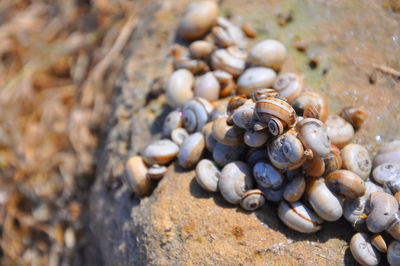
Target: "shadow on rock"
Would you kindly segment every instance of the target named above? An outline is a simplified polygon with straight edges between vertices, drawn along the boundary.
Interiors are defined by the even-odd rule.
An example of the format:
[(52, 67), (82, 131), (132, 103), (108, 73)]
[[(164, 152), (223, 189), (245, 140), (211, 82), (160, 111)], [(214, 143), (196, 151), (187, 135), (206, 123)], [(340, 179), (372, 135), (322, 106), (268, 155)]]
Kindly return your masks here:
[(150, 130), (151, 134), (154, 135), (159, 134), (160, 132), (162, 133), (164, 122), (167, 116), (172, 110), (168, 105), (164, 104), (162, 107), (162, 109), (159, 115), (156, 117), (151, 125)]

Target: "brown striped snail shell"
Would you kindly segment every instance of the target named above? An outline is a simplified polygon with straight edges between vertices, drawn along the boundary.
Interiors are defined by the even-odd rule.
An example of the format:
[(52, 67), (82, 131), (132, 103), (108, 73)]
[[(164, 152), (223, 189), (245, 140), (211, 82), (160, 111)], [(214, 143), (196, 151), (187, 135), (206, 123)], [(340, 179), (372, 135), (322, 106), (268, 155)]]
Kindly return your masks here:
[(331, 144), (331, 151), (324, 159), (325, 171), (323, 175), (326, 175), (333, 171), (338, 170), (342, 168), (342, 159), (340, 154), (340, 150), (334, 145)]
[(218, 191), (218, 184), (221, 174), (221, 172), (213, 161), (207, 159), (203, 159), (197, 164), (196, 169), (196, 175), (195, 177), (198, 184), (204, 189), (211, 192), (215, 192)]
[(213, 71), (214, 74), (220, 84), (220, 97), (226, 97), (228, 96), (234, 91), (235, 87), (235, 82), (233, 79), (232, 75), (225, 71), (221, 70), (217, 70)]
[(183, 59), (175, 60), (173, 61), (173, 65), (175, 70), (181, 69), (185, 69), (189, 71), (194, 74), (204, 73), (210, 71), (210, 69), (206, 61), (198, 59), (186, 58), (181, 58)]
[(395, 215), (398, 211), (399, 205), (396, 199), (391, 195), (387, 193), (383, 192), (374, 192), (370, 194), (369, 201), (369, 205), (372, 211), (368, 215), (367, 221), (367, 226), (369, 231), (374, 233), (378, 233), (383, 231), (388, 228), (390, 224), (393, 220)]
[(215, 47), (213, 44), (213, 43), (206, 41), (202, 40), (199, 40), (192, 42), (189, 47), (189, 50), (192, 56), (193, 57), (198, 59), (203, 58), (210, 56), (213, 51), (214, 51)]
[(325, 177), (325, 181), (327, 185), (333, 192), (341, 194), (348, 198), (356, 198), (364, 195), (366, 190), (366, 186), (364, 180), (360, 178), (357, 174), (347, 170), (337, 170), (330, 173)]
[(362, 265), (369, 266), (378, 265), (380, 261), (380, 253), (371, 245), (371, 241), (369, 235), (365, 233), (357, 233), (351, 238), (350, 245), (350, 250), (355, 260)]
[(357, 144), (348, 144), (343, 148), (341, 152), (341, 156), (343, 161), (343, 168), (351, 171), (355, 173), (363, 179), (365, 180), (369, 177), (372, 167), (372, 163), (368, 152), (364, 146)]
[(159, 164), (154, 164), (148, 168), (147, 175), (149, 178), (157, 180), (162, 178), (165, 174), (167, 171), (167, 167), (158, 165)]
[(201, 158), (202, 155), (205, 147), (205, 143), (204, 138), (202, 133), (198, 132), (196, 132), (186, 138), (182, 145), (178, 155), (178, 162), (181, 167), (188, 169), (193, 168)]
[(280, 42), (276, 40), (267, 39), (259, 42), (253, 46), (250, 50), (249, 55), (249, 59), (250, 63), (254, 65), (272, 68), (276, 70), (280, 69), (287, 56), (287, 51), (284, 45)]
[(231, 126), (227, 124), (227, 118), (219, 118), (213, 122), (213, 126), (212, 131), (213, 137), (219, 142), (226, 145), (237, 145), (241, 143), (242, 143), (243, 136), (243, 132), (241, 129), (234, 126)]
[(251, 129), (253, 125), (254, 118), (253, 115), (254, 115), (255, 103), (250, 100), (249, 100), (235, 110), (232, 116), (233, 123), (237, 126), (244, 129)]
[(304, 177), (300, 175), (295, 177), (286, 185), (283, 195), (283, 197), (286, 201), (290, 202), (294, 202), (297, 201), (301, 198), (305, 191), (306, 187), (306, 182)]
[(374, 167), (376, 167), (381, 164), (386, 163), (400, 163), (400, 140), (394, 140), (383, 144), (376, 155), (374, 161)]
[(278, 208), (278, 216), (282, 221), (286, 225), (290, 228), (296, 231), (303, 233), (312, 233), (317, 231), (322, 228), (323, 221), (314, 213), (309, 209), (300, 201), (292, 202), (281, 201)]
[(166, 139), (162, 139), (152, 143), (146, 147), (146, 148), (143, 152), (143, 160), (147, 163), (145, 164), (151, 165), (156, 164), (163, 165), (167, 164), (175, 158), (179, 151), (179, 146), (170, 140)]
[(208, 72), (203, 75), (197, 78), (194, 84), (194, 95), (197, 97), (201, 97), (209, 101), (214, 101), (218, 100), (220, 92), (220, 85), (218, 81), (212, 72)]
[(204, 125), (208, 122), (210, 114), (212, 111), (212, 105), (206, 100), (200, 97), (196, 97), (185, 105), (182, 111), (183, 117), (183, 124), (186, 129), (190, 132), (200, 131)]
[(389, 163), (385, 163), (380, 165), (373, 170), (372, 176), (374, 181), (380, 184), (384, 184), (385, 182), (389, 182), (396, 179), (400, 179), (400, 164)]
[(266, 143), (268, 139), (268, 136), (266, 131), (261, 131), (247, 130), (244, 134), (243, 141), (244, 139), (244, 142), (247, 146), (255, 148), (260, 147)]
[[(306, 106), (316, 106), (315, 110), (319, 111), (318, 112), (318, 119), (322, 121), (325, 121), (328, 115), (328, 104), (325, 98), (320, 94), (315, 92), (307, 91), (308, 92), (304, 92), (300, 93), (298, 97), (294, 100), (293, 107), (296, 111), (296, 112), (299, 116), (303, 116)], [(312, 117), (315, 118), (317, 117)]]
[(153, 191), (154, 185), (153, 181), (149, 178), (147, 178), (147, 173), (148, 169), (144, 162), (140, 156), (134, 156), (129, 158), (125, 166), (125, 171), (124, 176), (125, 180), (134, 193), (141, 197), (149, 195)]
[(238, 204), (242, 198), (244, 193), (249, 190), (253, 188), (253, 183), (250, 169), (249, 168), (246, 163), (239, 161), (234, 161), (224, 166), (221, 173), (221, 177), (219, 181), (219, 188), (221, 193), (225, 200), (233, 204)]
[(364, 121), (366, 119), (367, 115), (364, 111), (359, 108), (353, 107), (346, 107), (342, 109), (339, 115), (344, 119), (350, 123), (356, 129), (360, 127)]
[(389, 245), (387, 253), (387, 259), (390, 265), (394, 266), (395, 265), (400, 265), (400, 242), (396, 240), (395, 240)]
[(265, 204), (265, 197), (261, 190), (257, 189), (252, 189), (250, 190), (249, 190), (244, 193), (240, 202), (241, 207), (246, 210), (251, 211), (253, 211), (261, 207)]
[(212, 152), (213, 159), (217, 164), (218, 166), (222, 167), (231, 162), (239, 160), (240, 156), (245, 152), (244, 148), (240, 145), (225, 145), (219, 142), (217, 142)]
[(304, 145), (308, 148), (312, 149), (314, 153), (315, 153), (321, 157), (327, 156), (330, 152), (331, 148), (331, 144), (327, 134), (326, 127), (321, 121), (316, 119), (310, 118), (305, 118), (296, 124), (296, 127), (299, 133), (299, 137)]
[(343, 213), (343, 210), (339, 200), (336, 197), (328, 188), (325, 183), (323, 178), (309, 178), (307, 181), (307, 186), (306, 193), (308, 201), (318, 216), (327, 221), (334, 221), (339, 220)]
[(253, 91), (251, 95), (254, 102), (256, 102), (262, 99), (265, 99), (269, 97), (275, 97), (279, 95), (279, 94), (276, 90), (268, 88), (261, 88), (254, 91)]
[(205, 140), (205, 144), (206, 148), (209, 152), (213, 152), (215, 145), (216, 147), (217, 142), (213, 136), (212, 133), (213, 122), (209, 122), (203, 127), (202, 132)]
[(182, 128), (175, 128), (171, 133), (171, 140), (179, 146), (181, 146), (186, 138), (189, 137), (189, 134), (186, 129)]
[(247, 102), (247, 98), (246, 95), (239, 95), (232, 97), (229, 101), (227, 107), (227, 114), (229, 115), (233, 114), (234, 111), (241, 106)]
[(293, 126), (296, 121), (296, 113), (294, 109), (286, 102), (280, 99), (272, 97), (268, 97), (270, 98), (262, 99), (256, 102), (256, 107), (255, 107), (258, 118), (263, 122), (268, 123), (271, 116), (278, 118), (289, 126)]
[(211, 64), (214, 70), (223, 70), (229, 73), (234, 77), (238, 77), (245, 69), (245, 64), (247, 56), (246, 52), (235, 46), (231, 46), (226, 49), (218, 49), (212, 53), (211, 58)]
[(166, 87), (166, 97), (168, 105), (174, 108), (182, 107), (193, 98), (192, 86), (194, 82), (194, 78), (193, 74), (189, 71), (185, 69), (179, 69), (172, 74), (168, 80)]
[(282, 96), (286, 98), (289, 103), (293, 103), (295, 98), (300, 94), (303, 88), (303, 77), (294, 73), (283, 73), (285, 74), (280, 74), (276, 79), (273, 85), (273, 88)]
[(339, 116), (335, 115), (329, 115), (326, 120), (325, 123), (327, 130), (328, 136), (331, 141), (331, 143), (335, 145), (340, 148), (342, 148), (349, 143), (350, 143), (354, 136), (354, 130), (352, 125)]
[(385, 241), (382, 236), (383, 235), (377, 234), (375, 234), (371, 236), (371, 243), (379, 252), (386, 253), (387, 251), (387, 246)]
[(261, 67), (253, 67), (247, 69), (242, 73), (238, 79), (237, 84), (237, 89), (238, 93), (243, 94), (250, 96), (257, 89), (270, 87), (273, 85), (276, 78), (276, 74), (275, 71), (269, 68)]
[(270, 117), (270, 118), (267, 124), (268, 129), (272, 136), (278, 136), (282, 134), (283, 134), (286, 125), (287, 124), (280, 119), (275, 117)]
[(163, 136), (168, 137), (170, 137), (171, 133), (174, 129), (182, 127), (183, 121), (182, 116), (182, 112), (178, 110), (174, 110), (169, 113), (164, 121), (163, 128)]
[(264, 162), (259, 162), (254, 165), (253, 170), (253, 175), (255, 180), (259, 187), (266, 188), (270, 188), (277, 189), (281, 187), (283, 183), (284, 179), (284, 176), (282, 172), (274, 167), (274, 166), (268, 163)]
[(194, 40), (199, 38), (206, 34), (216, 22), (218, 14), (219, 9), (217, 3), (213, 1), (200, 1), (198, 2), (192, 2), (187, 5), (182, 16), (180, 23), (179, 23), (177, 32), (180, 37), (187, 40)]

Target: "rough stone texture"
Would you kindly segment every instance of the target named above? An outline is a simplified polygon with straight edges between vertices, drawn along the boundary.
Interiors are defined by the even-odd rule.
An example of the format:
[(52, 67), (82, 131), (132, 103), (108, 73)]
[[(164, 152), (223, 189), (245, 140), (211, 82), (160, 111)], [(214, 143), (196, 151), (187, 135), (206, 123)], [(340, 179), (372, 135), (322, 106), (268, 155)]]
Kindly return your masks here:
[[(175, 29), (186, 1), (172, 1), (142, 1), (143, 17), (135, 32), (127, 55), (126, 66), (118, 81), (113, 102), (114, 109), (109, 120), (98, 162), (97, 180), (91, 196), (92, 230), (97, 237), (106, 265), (161, 264), (315, 264), (354, 264), (347, 244), (354, 232), (344, 219), (334, 223), (326, 223), (321, 231), (311, 235), (297, 233), (285, 227), (276, 216), (276, 206), (271, 203), (251, 214), (225, 202), (220, 195), (206, 192), (196, 184), (193, 171), (186, 171), (173, 164), (150, 197), (138, 200), (122, 182), (123, 162), (131, 155), (139, 153), (150, 141), (159, 138), (163, 119), (170, 110), (165, 104), (165, 96), (152, 99), (162, 88), (172, 70), (171, 61), (168, 57), (168, 48), (175, 40)], [(238, 14), (256, 27), (259, 33), (258, 40), (264, 38), (274, 38), (282, 41), (289, 48), (289, 58), (283, 67), (283, 71), (294, 71), (304, 74), (306, 84), (327, 96), (332, 113), (338, 112), (341, 107), (352, 105), (359, 106), (368, 111), (369, 119), (355, 136), (355, 141), (366, 145), (371, 154), (375, 153), (381, 140), (388, 140), (398, 134), (400, 111), (398, 103), (400, 92), (397, 80), (390, 76), (374, 70), (373, 64), (386, 65), (399, 69), (400, 44), (399, 15), (381, 7), (378, 2), (352, 1), (270, 1), (266, 3), (243, 1), (223, 1), (220, 12), (223, 16), (229, 13)], [(283, 27), (277, 25), (276, 13), (293, 10), (293, 21)], [(306, 53), (297, 52), (292, 46), (299, 38), (307, 43)], [(309, 67), (310, 58), (318, 58), (318, 65), (314, 70)], [(375, 84), (369, 83), (369, 75), (376, 73), (377, 80)]]

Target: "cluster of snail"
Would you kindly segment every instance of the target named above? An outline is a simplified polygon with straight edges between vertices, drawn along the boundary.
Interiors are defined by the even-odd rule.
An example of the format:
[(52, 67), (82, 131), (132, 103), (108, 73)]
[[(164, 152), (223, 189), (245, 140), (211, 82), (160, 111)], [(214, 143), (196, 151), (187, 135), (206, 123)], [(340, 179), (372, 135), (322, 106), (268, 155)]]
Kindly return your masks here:
[[(358, 232), (351, 238), (350, 249), (355, 259), (362, 265), (377, 265), (380, 261), (380, 252), (387, 252), (388, 262), (392, 265), (400, 265), (400, 215), (399, 211), (400, 189), (400, 139), (383, 145), (374, 160), (373, 181), (369, 179), (373, 164), (367, 149), (361, 145), (351, 143), (355, 132), (362, 124), (367, 115), (361, 109), (352, 107), (344, 108), (339, 115), (329, 115), (327, 102), (323, 96), (316, 92), (303, 90), (303, 77), (293, 73), (277, 74), (287, 55), (285, 46), (277, 40), (264, 40), (254, 45), (247, 53), (243, 48), (246, 43), (246, 37), (255, 37), (255, 32), (248, 24), (236, 25), (223, 17), (218, 17), (218, 7), (214, 1), (202, 1), (188, 4), (177, 31), (180, 37), (191, 42), (188, 48), (177, 44), (172, 48), (175, 70), (166, 84), (166, 103), (173, 108), (163, 123), (163, 138), (146, 147), (141, 156), (133, 156), (126, 163), (125, 179), (136, 194), (140, 196), (150, 195), (156, 183), (167, 172), (167, 165), (177, 157), (178, 164), (185, 169), (195, 169), (197, 183), (207, 191), (215, 192), (219, 191), (225, 200), (233, 204), (239, 204), (245, 210), (253, 211), (269, 201), (278, 203), (278, 217), (291, 229), (304, 233), (312, 233), (321, 229), (324, 221), (335, 221), (344, 216)], [(388, 249), (382, 235), (385, 231), (394, 238)]]

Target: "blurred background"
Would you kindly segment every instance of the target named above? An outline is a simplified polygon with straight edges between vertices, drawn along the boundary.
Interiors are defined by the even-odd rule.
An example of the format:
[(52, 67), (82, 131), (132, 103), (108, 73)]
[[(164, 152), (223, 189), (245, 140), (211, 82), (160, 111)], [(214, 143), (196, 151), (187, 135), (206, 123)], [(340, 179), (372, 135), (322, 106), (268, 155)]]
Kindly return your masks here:
[[(99, 133), (108, 110), (112, 87), (123, 60), (122, 51), (135, 25), (134, 2), (125, 0), (30, 0), (0, 0), (0, 7), (0, 247), (0, 265), (76, 265), (101, 263), (99, 253), (92, 244), (88, 227), (87, 200), (94, 177), (94, 157), (99, 140)], [(90, 259), (87, 254), (93, 254)]]

